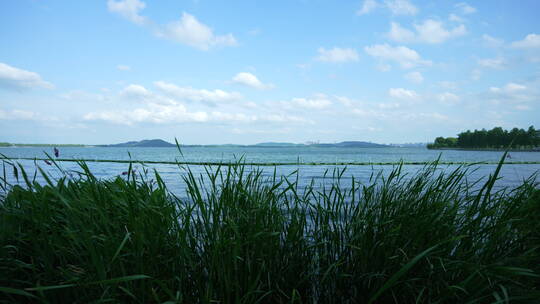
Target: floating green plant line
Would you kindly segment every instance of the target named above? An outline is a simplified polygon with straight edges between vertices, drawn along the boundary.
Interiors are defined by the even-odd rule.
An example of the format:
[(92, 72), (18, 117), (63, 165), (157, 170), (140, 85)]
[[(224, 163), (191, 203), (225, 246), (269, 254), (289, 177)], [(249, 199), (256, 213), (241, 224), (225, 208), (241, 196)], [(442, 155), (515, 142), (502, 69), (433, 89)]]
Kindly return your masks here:
[[(434, 162), (430, 161), (403, 161), (401, 162), (243, 162), (242, 165), (255, 166), (359, 166), (382, 165), (428, 165)], [(215, 166), (231, 166), (238, 165), (238, 162), (201, 162), (179, 161), (162, 161), (140, 160), (121, 160), (99, 159), (80, 159), (58, 158), (54, 161), (65, 162), (87, 162), (110, 163), (131, 163), (154, 164), (188, 165)], [(499, 162), (493, 161), (471, 162), (439, 161), (438, 164), (443, 165), (498, 165)], [(49, 158), (27, 158), (21, 157), (17, 158), (5, 157), (0, 157), (0, 160), (21, 160), (44, 161), (49, 161)], [(540, 161), (513, 161), (503, 163), (507, 165), (540, 164)]]

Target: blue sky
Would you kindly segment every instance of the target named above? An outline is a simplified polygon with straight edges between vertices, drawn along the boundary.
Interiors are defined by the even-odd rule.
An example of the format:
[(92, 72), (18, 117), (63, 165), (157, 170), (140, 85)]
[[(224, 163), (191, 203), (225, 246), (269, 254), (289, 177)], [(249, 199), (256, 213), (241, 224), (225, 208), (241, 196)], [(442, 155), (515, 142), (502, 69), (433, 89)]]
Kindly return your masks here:
[(24, 143), (110, 143), (150, 138), (177, 139), (186, 144), (236, 143), (243, 144), (271, 141), (305, 142), (310, 141), (330, 142), (356, 140), (384, 143), (427, 142), (438, 136), (452, 136), (466, 129), (540, 126), (540, 1), (419, 1), (397, 0), (335, 1), (326, 0), (244, 1), (177, 0), (173, 1), (114, 0), (76, 1), (20, 0), (0, 1), (0, 141)]

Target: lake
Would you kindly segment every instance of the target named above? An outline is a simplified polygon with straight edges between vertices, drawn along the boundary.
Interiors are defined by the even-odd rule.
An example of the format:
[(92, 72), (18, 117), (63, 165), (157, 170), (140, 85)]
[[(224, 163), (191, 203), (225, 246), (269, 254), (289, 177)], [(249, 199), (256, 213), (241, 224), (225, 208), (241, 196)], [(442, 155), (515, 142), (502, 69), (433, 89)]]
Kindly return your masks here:
[[(245, 162), (256, 163), (270, 162), (275, 163), (313, 162), (322, 163), (347, 162), (418, 162), (430, 162), (440, 157), (440, 161), (455, 162), (498, 162), (504, 152), (486, 151), (429, 150), (425, 148), (401, 148), (397, 147), (379, 148), (282, 147), (250, 147), (214, 146), (212, 147), (182, 147), (182, 156), (176, 148), (116, 148), (94, 147), (60, 147), (60, 158), (88, 159), (135, 160), (205, 162), (229, 162), (242, 158)], [(273, 167), (260, 167), (266, 175), (272, 175), (275, 168), (277, 175), (288, 175), (294, 172), (298, 173), (299, 185), (305, 185), (314, 180), (316, 184), (324, 182), (325, 172), (331, 177), (332, 170), (344, 168), (341, 166), (329, 165), (307, 166), (288, 165)], [(501, 171), (501, 180), (496, 183), (497, 188), (518, 185), (525, 179), (540, 171), (540, 165), (532, 164), (510, 165), (504, 165)], [(181, 176), (186, 173), (175, 165), (153, 164), (145, 167), (159, 172), (172, 192), (182, 194), (185, 190)], [(44, 157), (46, 152), (53, 156), (52, 147), (5, 147), (0, 149), (0, 153), (13, 158), (27, 158)], [(99, 163), (91, 162), (87, 163), (96, 177), (109, 178), (120, 175), (128, 169), (128, 164), (114, 163)], [(389, 165), (365, 166), (347, 166), (345, 177), (354, 176), (357, 181), (367, 182), (373, 172), (387, 172), (393, 168)], [(495, 170), (496, 165), (474, 165), (469, 175), (470, 181), (484, 178)], [(511, 152), (509, 161), (519, 162), (524, 161), (540, 161), (540, 152)], [(37, 164), (54, 176), (59, 176), (58, 170), (38, 160)], [(30, 172), (35, 172), (36, 162), (27, 160), (18, 161)], [(78, 170), (75, 162), (61, 162), (62, 166), (67, 170)], [(419, 165), (405, 165), (404, 170), (411, 173), (423, 168)], [(205, 169), (201, 166), (189, 165), (190, 169), (197, 173), (203, 173)], [(439, 165), (440, 170), (450, 170), (456, 168), (456, 165)], [(140, 173), (144, 166), (136, 163), (135, 167)], [(8, 179), (13, 182), (13, 177), (8, 169)], [(35, 179), (41, 183), (45, 181), (38, 175)]]

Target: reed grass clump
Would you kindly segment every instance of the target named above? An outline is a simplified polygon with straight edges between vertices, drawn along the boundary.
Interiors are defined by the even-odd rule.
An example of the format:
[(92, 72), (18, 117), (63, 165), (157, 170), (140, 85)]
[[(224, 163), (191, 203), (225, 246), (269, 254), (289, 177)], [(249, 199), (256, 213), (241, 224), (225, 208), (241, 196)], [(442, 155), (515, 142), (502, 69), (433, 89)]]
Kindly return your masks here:
[(174, 303), (492, 303), (528, 303), (540, 300), (540, 192), (533, 176), (517, 188), (493, 190), (500, 167), (485, 181), (474, 183), (467, 181), (467, 167), (461, 167), (453, 171), (439, 171), (435, 162), (412, 175), (404, 174), (398, 165), (388, 175), (374, 174), (367, 184), (344, 178), (344, 170), (336, 169), (323, 185), (300, 186), (294, 176), (266, 176), (261, 170), (240, 164), (228, 167), (207, 167), (205, 175), (197, 175), (187, 168), (182, 177), (187, 187), (185, 195), (178, 197), (168, 190), (158, 173), (134, 174), (129, 169), (127, 176), (106, 180), (97, 179), (83, 162), (77, 178), (67, 176), (54, 180), (42, 171), (47, 182), (44, 186), (31, 181), (20, 166), (19, 173), (26, 182), (23, 186), (9, 184), (3, 179), (4, 195), (0, 196), (0, 302), (87, 303), (91, 302)]

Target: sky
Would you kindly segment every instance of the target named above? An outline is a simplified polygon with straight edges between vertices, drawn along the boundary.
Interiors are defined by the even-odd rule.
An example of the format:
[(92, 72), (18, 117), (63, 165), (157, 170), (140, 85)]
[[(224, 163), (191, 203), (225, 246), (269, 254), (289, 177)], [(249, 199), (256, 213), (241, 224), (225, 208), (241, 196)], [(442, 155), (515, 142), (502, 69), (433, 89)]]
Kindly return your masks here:
[(391, 143), (429, 142), (438, 136), (453, 136), (462, 131), (500, 126), (504, 128), (540, 126), (540, 0), (433, 1), (394, 0), (336, 1), (326, 0), (248, 1), (218, 0), (99, 0), (87, 1), (33, 0), (0, 0), (0, 142), (25, 143), (62, 143), (103, 144), (157, 138), (189, 144), (250, 144), (262, 142), (335, 142), (351, 140)]

